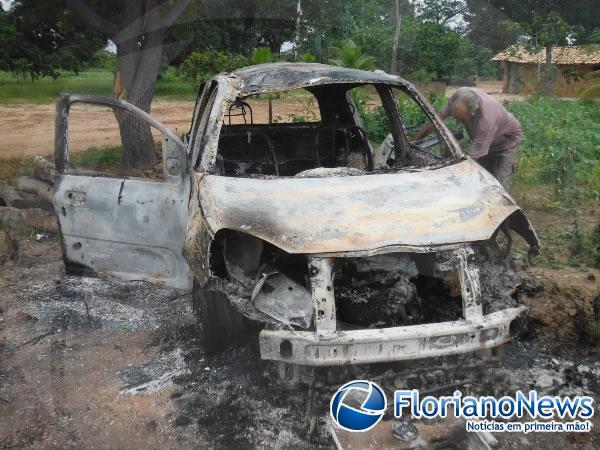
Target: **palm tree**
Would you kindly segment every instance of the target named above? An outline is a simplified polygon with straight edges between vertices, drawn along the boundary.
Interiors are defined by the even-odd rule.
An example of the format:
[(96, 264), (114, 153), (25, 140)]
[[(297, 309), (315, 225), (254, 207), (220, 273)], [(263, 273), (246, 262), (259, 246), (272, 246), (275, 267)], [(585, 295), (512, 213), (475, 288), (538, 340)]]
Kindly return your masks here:
[(375, 61), (375, 57), (368, 55), (362, 53), (362, 49), (351, 39), (346, 39), (340, 47), (332, 47), (332, 53), (334, 57), (329, 60), (334, 65), (358, 69), (368, 70), (373, 68)]

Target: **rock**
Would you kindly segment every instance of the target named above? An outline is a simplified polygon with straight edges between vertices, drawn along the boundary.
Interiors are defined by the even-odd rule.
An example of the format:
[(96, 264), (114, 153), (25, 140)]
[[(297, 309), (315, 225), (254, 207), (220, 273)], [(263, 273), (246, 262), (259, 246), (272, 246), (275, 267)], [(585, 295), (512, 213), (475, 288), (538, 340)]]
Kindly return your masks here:
[(18, 244), (16, 240), (10, 236), (8, 232), (0, 230), (0, 264), (2, 264), (9, 260), (15, 260), (18, 254)]
[(33, 163), (34, 167), (33, 172), (35, 179), (48, 183), (52, 185), (54, 183), (55, 171), (54, 165), (41, 156), (36, 156)]
[(12, 207), (0, 207), (0, 230), (10, 230), (31, 229), (56, 234), (58, 233), (58, 227), (55, 214), (47, 212), (41, 209), (36, 208), (30, 209), (20, 209)]
[(35, 194), (49, 203), (53, 205), (54, 199), (54, 189), (53, 185), (43, 181), (36, 179), (28, 177), (22, 176), (17, 179), (16, 184), (16, 188), (20, 191)]
[(10, 185), (0, 185), (0, 204), (21, 209), (38, 208), (53, 212), (54, 208), (52, 203), (36, 194), (19, 190)]

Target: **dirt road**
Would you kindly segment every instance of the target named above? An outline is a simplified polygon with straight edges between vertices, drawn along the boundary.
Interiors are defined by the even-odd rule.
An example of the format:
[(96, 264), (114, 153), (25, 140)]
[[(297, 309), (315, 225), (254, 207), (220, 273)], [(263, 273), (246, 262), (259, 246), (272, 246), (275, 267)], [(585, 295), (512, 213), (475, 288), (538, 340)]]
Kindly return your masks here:
[[(27, 155), (51, 155), (53, 151), (55, 105), (0, 105), (0, 135), (2, 139), (0, 143), (0, 158), (6, 158)], [(118, 135), (116, 131), (114, 116), (108, 110), (104, 111), (95, 108), (92, 114), (83, 115), (75, 109), (73, 120), (74, 128), (71, 132), (70, 137), (72, 148), (77, 150), (100, 144), (111, 145), (118, 144)], [(194, 105), (193, 101), (156, 101), (153, 105), (153, 114), (167, 126), (183, 134), (189, 129)]]
[[(53, 150), (55, 110), (54, 105), (0, 105), (0, 137), (0, 159), (20, 156), (51, 155)], [(83, 150), (93, 146), (120, 145), (118, 128), (113, 113), (107, 109), (75, 104), (70, 111), (69, 134), (70, 149), (74, 151)], [(153, 103), (151, 114), (168, 127), (180, 134), (186, 133), (190, 128), (195, 103), (191, 101), (159, 101)], [(273, 119), (288, 120), (290, 114), (301, 114), (303, 110), (299, 101), (294, 98), (275, 100)], [(253, 110), (255, 123), (268, 123), (268, 100), (255, 101)], [(155, 132), (155, 137), (158, 141), (160, 135)]]
[[(330, 396), (341, 383), (357, 378), (376, 379), (387, 392), (406, 386), (406, 370), (397, 365), (376, 365), (329, 372), (329, 378), (319, 373), (312, 386), (289, 390), (276, 385), (270, 364), (260, 360), (255, 338), (249, 338), (246, 345), (214, 358), (205, 355), (195, 327), (188, 296), (140, 282), (126, 283), (64, 276), (58, 238), (42, 236), (38, 243), (35, 231), (19, 235), (19, 258), (0, 267), (0, 448), (182, 448), (333, 447), (326, 426)], [(466, 393), (490, 395), (514, 394), (517, 389), (555, 395), (588, 394), (600, 398), (600, 362), (596, 349), (578, 343), (576, 335), (569, 335), (561, 321), (553, 329), (541, 324), (547, 314), (561, 311), (561, 291), (541, 291), (530, 283), (521, 298), (539, 314), (525, 338), (507, 346), (503, 362), (493, 367), (466, 364), (467, 358), (445, 368), (438, 360), (434, 370), (417, 371), (412, 363), (409, 373), (422, 375), (424, 391), (450, 394), (459, 387)], [(545, 433), (517, 434), (496, 434), (500, 448), (591, 449), (600, 447), (600, 434), (596, 431), (584, 434)]]

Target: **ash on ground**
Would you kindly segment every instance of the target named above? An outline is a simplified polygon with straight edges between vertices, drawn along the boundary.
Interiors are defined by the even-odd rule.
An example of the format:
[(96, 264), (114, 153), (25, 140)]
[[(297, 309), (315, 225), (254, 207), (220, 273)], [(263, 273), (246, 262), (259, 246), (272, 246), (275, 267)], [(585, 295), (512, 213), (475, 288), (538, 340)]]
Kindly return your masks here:
[[(277, 384), (273, 365), (260, 359), (256, 337), (218, 356), (205, 355), (187, 295), (141, 282), (122, 282), (65, 276), (56, 237), (45, 240), (26, 239), (19, 242), (20, 257), (0, 266), (0, 404), (0, 447), (207, 447), (333, 447), (327, 428), (329, 400), (340, 384), (355, 379), (371, 379), (380, 383), (389, 394), (394, 389), (415, 386), (426, 392), (451, 394), (456, 388), (472, 394), (500, 395), (535, 389), (541, 394), (558, 395), (586, 394), (597, 398), (600, 391), (600, 364), (597, 347), (580, 341), (581, 336), (564, 334), (545, 325), (542, 314), (530, 322), (524, 337), (510, 344), (492, 359), (470, 355), (421, 363), (383, 364), (316, 371), (311, 382), (293, 389)], [(559, 434), (496, 435), (501, 448), (600, 448), (600, 440), (596, 432), (584, 435)], [(529, 305), (548, 301), (545, 290), (530, 287), (522, 298)]]

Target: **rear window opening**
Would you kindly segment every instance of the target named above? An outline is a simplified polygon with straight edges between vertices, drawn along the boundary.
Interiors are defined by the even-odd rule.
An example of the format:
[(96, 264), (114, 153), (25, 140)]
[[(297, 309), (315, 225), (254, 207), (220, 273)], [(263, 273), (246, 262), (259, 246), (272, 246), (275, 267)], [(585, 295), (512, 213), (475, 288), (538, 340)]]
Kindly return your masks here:
[[(448, 163), (456, 158), (437, 130), (424, 141), (410, 140), (420, 127), (431, 121), (421, 106), (406, 92), (384, 86), (335, 84), (301, 89), (239, 97), (226, 108), (218, 144), (216, 170), (221, 175), (239, 177), (360, 175), (404, 167), (417, 168)], [(398, 153), (403, 160), (395, 161)]]

